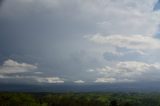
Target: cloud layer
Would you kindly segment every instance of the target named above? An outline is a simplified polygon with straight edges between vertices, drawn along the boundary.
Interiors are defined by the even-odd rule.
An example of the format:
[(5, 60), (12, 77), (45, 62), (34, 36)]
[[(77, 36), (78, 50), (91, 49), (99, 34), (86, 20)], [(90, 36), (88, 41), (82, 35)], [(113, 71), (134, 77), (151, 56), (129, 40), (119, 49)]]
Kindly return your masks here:
[[(2, 83), (4, 80), (9, 82), (14, 79), (15, 83), (19, 81), (41, 83), (75, 83), (79, 84), (91, 82), (109, 82), (107, 83), (133, 82), (153, 80), (160, 80), (157, 75), (160, 75), (159, 70), (160, 57), (159, 53), (160, 49), (159, 29), (160, 17), (160, 11), (155, 11), (154, 9), (155, 5), (158, 0), (66, 0), (5, 0), (1, 6), (0, 11), (0, 52), (1, 50), (0, 57), (0, 76)], [(32, 64), (30, 63), (38, 63), (38, 65)], [(5, 60), (6, 58), (10, 58), (9, 60)]]
[(2, 81), (2, 82), (5, 81), (9, 81), (11, 83), (27, 83), (32, 84), (30, 83), (37, 84), (53, 84), (60, 83), (64, 83), (64, 79), (57, 77), (51, 77), (41, 76), (37, 76), (33, 75), (35, 76), (31, 75), (11, 75), (13, 76), (5, 75), (0, 75), (0, 77), (1, 81), (0, 82)]
[(92, 41), (99, 44), (103, 44), (107, 46), (107, 45), (117, 48), (115, 47), (124, 48), (130, 49), (141, 50), (156, 49), (160, 49), (160, 40), (156, 38), (152, 37), (145, 35), (147, 36), (139, 35), (115, 35), (103, 36), (99, 34), (95, 34), (97, 35), (93, 35), (90, 39)]
[(75, 81), (74, 82), (74, 83), (81, 84), (85, 83), (85, 81), (81, 80), (77, 80)]
[(0, 65), (0, 74), (6, 74), (21, 73), (28, 72), (34, 70), (38, 68), (36, 65), (29, 64), (25, 63), (19, 63), (16, 61), (10, 59), (5, 61), (4, 62), (2, 65), (1, 67)]
[(101, 77), (97, 78), (95, 82), (106, 83), (113, 83), (122, 82), (120, 83), (128, 82), (147, 81), (159, 81), (160, 79), (160, 78), (158, 78), (157, 74), (160, 74), (160, 64), (158, 63), (151, 64), (142, 62), (134, 61), (127, 61), (123, 62), (119, 62), (115, 64), (112, 66), (106, 66), (102, 68), (98, 68), (96, 69), (97, 73), (99, 73)]

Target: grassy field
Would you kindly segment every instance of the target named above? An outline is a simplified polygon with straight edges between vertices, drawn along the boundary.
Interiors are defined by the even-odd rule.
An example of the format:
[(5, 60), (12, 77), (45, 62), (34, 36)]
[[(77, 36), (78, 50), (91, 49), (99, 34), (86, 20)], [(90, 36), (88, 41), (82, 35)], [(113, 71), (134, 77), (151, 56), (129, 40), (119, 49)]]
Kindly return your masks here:
[(160, 94), (158, 93), (0, 93), (0, 106), (160, 106)]

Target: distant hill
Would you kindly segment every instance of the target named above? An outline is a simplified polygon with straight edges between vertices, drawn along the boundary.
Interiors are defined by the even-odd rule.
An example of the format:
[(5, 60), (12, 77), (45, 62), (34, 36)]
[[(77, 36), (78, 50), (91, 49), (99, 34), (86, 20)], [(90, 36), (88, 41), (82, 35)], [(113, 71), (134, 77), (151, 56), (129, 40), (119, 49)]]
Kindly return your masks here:
[(13, 84), (0, 84), (0, 91), (7, 91), (30, 92), (111, 92), (109, 91), (114, 92), (159, 92), (160, 90), (160, 85), (157, 83), (126, 83), (124, 84), (91, 84), (87, 85), (69, 84), (51, 84), (39, 85), (35, 85)]

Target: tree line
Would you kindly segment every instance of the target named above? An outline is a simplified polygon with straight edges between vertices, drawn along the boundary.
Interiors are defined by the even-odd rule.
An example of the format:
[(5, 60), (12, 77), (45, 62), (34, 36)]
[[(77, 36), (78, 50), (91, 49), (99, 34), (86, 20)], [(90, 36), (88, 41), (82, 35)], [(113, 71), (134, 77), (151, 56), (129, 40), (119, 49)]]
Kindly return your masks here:
[(114, 93), (0, 93), (0, 106), (160, 106), (160, 94), (156, 93)]

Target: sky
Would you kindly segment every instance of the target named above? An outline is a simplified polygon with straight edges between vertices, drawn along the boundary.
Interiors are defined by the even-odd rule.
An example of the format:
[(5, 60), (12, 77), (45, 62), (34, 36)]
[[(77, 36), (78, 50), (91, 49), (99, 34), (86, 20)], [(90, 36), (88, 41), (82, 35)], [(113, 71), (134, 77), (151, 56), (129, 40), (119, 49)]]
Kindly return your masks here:
[(102, 84), (119, 83), (160, 82), (160, 26), (159, 28), (160, 20), (160, 2), (157, 0), (66, 0), (0, 0), (0, 83), (11, 84), (15, 83), (26, 84), (95, 84), (104, 83)]

